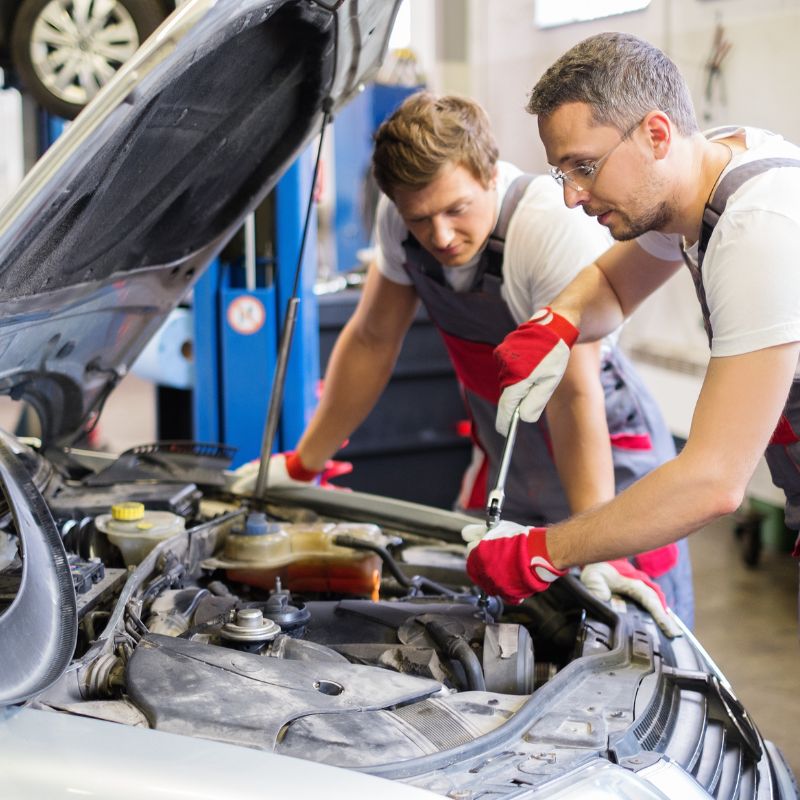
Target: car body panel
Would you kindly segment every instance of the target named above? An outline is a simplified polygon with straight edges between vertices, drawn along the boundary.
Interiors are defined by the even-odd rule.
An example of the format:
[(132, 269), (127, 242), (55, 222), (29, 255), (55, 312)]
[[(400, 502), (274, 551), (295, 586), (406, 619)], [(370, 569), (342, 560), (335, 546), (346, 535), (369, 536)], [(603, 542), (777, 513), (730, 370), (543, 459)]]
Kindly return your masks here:
[(72, 660), (77, 638), (77, 603), (64, 547), (49, 510), (32, 484), (20, 460), (12, 438), (0, 430), (0, 479), (9, 504), (14, 510), (17, 531), (26, 557), (22, 583), (14, 601), (0, 618), (0, 642), (25, 642), (25, 647), (3, 647), (0, 656), (3, 675), (3, 703), (21, 702), (48, 687), (58, 679)]
[(231, 800), (262, 797), (274, 800), (321, 797), (337, 800), (352, 800), (357, 797), (379, 796), (384, 800), (431, 800), (439, 795), (401, 783), (384, 781), (368, 775), (222, 743), (131, 727), (82, 717), (24, 708), (0, 713), (0, 750), (3, 754), (3, 795), (10, 800), (71, 800), (77, 796), (123, 800), (173, 800), (180, 797)]
[(44, 441), (61, 443), (73, 437), (124, 374), (179, 300), (320, 127), (324, 109), (334, 112), (377, 64), (385, 48), (395, 9), (394, 3), (337, 4), (334, 12), (310, 2), (263, 3), (259, 0), (190, 0), (172, 15), (121, 70), (37, 164), (0, 214), (0, 390), (30, 401), (42, 419)]

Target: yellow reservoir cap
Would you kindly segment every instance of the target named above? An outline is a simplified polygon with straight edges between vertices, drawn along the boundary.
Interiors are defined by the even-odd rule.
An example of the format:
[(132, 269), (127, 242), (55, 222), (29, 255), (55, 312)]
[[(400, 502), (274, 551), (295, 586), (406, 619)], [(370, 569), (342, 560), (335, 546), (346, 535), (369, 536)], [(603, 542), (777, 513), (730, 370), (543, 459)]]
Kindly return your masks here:
[(145, 511), (145, 507), (143, 503), (132, 501), (112, 505), (111, 510), (111, 515), (112, 519), (122, 521), (134, 521), (143, 518)]

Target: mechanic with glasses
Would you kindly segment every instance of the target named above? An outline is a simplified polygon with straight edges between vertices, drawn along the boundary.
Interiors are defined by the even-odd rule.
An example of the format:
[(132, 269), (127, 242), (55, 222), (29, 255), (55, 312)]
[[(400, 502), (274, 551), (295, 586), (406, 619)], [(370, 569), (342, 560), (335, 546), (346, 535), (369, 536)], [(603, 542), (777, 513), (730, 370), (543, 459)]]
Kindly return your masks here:
[(550, 174), (562, 188), (566, 185), (577, 192), (582, 192), (590, 189), (601, 166), (624, 141), (638, 128), (642, 121), (642, 119), (620, 136), (619, 140), (605, 153), (595, 160), (582, 163), (564, 172), (558, 167), (551, 167)]
[[(475, 458), (463, 481), (460, 508), (484, 511), (487, 487), (496, 483), (507, 427), (499, 435), (494, 428), (500, 391), (493, 351), (504, 337), (576, 276), (581, 267), (609, 247), (610, 237), (594, 220), (564, 206), (560, 192), (549, 176), (528, 176), (498, 158), (498, 150), (485, 110), (469, 99), (423, 92), (412, 96), (377, 130), (372, 171), (383, 193), (377, 209), (377, 253), (356, 311), (340, 334), (329, 363), (319, 407), (295, 452), (272, 457), (267, 481), (273, 486), (316, 478), (338, 447), (371, 411), (388, 380), (405, 335), (421, 300), (441, 333), (458, 376), (472, 421)], [(603, 340), (576, 347), (568, 361), (565, 377), (547, 409), (546, 419), (535, 425), (520, 425), (506, 484), (505, 514), (549, 524), (605, 500), (674, 455), (674, 445), (659, 410), (631, 366), (616, 347), (613, 334)], [(665, 590), (668, 602), (691, 626), (693, 599), (687, 547), (672, 545), (639, 555), (633, 561)], [(584, 576), (607, 593), (607, 580), (620, 585), (632, 571), (625, 560), (614, 567), (603, 565), (604, 576), (589, 567)], [(628, 588), (636, 592), (647, 588), (637, 572)], [(654, 611), (666, 626), (672, 625), (656, 600)]]
[(531, 92), (528, 112), (538, 115), (539, 132), (566, 204), (596, 218), (618, 241), (550, 300), (549, 308), (512, 332), (497, 349), (502, 389), (496, 426), (503, 431), (520, 401), (522, 419), (536, 421), (565, 370), (572, 342), (592, 342), (615, 330), (635, 308), (686, 264), (694, 280), (712, 354), (683, 451), (604, 504), (548, 528), (504, 522), (482, 538), (471, 529), (465, 533), (472, 543), (467, 569), (476, 582), (493, 593), (531, 594), (546, 589), (566, 568), (664, 546), (737, 509), (761, 455), (764, 451), (775, 483), (786, 491), (786, 526), (800, 529), (800, 274), (796, 260), (800, 234), (800, 148), (767, 131), (733, 126), (700, 133), (686, 83), (671, 59), (652, 45), (628, 34), (603, 33), (578, 43), (547, 70)]

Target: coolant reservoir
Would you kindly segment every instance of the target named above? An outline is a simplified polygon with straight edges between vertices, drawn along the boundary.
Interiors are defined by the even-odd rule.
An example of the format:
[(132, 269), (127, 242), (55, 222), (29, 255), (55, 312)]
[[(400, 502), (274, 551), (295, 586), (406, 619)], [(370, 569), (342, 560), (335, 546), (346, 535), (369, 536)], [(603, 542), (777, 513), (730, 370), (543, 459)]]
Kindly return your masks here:
[(244, 530), (231, 532), (227, 537), (222, 557), (205, 562), (203, 566), (221, 567), (226, 569), (228, 577), (232, 580), (268, 589), (274, 588), (276, 578), (280, 578), (282, 586), (290, 591), (303, 592), (323, 592), (370, 597), (378, 600), (382, 563), (379, 556), (372, 552), (338, 545), (333, 542), (337, 536), (343, 535), (382, 547), (386, 547), (387, 539), (376, 525), (353, 523), (321, 523), (272, 523), (266, 526), (248, 525)]
[(112, 505), (110, 514), (99, 515), (95, 520), (96, 528), (106, 534), (110, 542), (120, 549), (126, 566), (137, 566), (153, 548), (162, 541), (175, 535), (185, 529), (185, 521), (183, 517), (167, 511), (149, 510), (140, 502), (124, 502)]

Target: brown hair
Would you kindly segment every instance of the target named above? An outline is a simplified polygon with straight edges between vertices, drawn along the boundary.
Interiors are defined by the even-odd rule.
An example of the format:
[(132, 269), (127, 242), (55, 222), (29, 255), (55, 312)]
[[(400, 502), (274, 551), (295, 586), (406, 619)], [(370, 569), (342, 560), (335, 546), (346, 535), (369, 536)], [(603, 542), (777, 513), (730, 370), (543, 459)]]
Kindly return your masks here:
[(375, 146), (372, 159), (373, 174), (381, 190), (391, 198), (395, 187), (402, 186), (417, 189), (429, 184), (448, 163), (462, 165), (486, 187), (490, 184), (499, 153), (486, 111), (473, 100), (455, 95), (439, 96), (426, 91), (410, 95), (379, 128), (375, 135)]
[(565, 103), (578, 102), (590, 105), (593, 119), (599, 125), (612, 125), (622, 133), (634, 126), (651, 111), (657, 109), (666, 113), (682, 135), (689, 136), (699, 131), (696, 116), (687, 84), (674, 62), (659, 49), (645, 41), (629, 34), (610, 32), (589, 37), (568, 50), (544, 74), (531, 91), (527, 112), (546, 117)]

